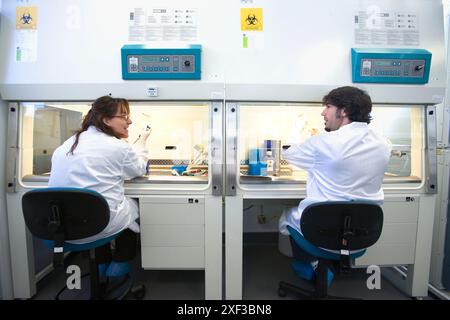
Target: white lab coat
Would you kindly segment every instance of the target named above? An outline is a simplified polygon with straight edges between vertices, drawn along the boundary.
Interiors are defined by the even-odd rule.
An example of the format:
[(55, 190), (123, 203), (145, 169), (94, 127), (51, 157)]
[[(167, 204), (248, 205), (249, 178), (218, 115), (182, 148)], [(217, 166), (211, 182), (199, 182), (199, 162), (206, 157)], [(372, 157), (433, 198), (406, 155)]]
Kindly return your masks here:
[(90, 126), (87, 131), (80, 134), (78, 145), (73, 154), (67, 154), (75, 141), (73, 136), (56, 149), (52, 157), (52, 163), (49, 187), (64, 187), (85, 188), (97, 191), (104, 196), (110, 208), (110, 220), (105, 229), (96, 235), (79, 240), (69, 241), (75, 243), (85, 243), (111, 236), (129, 227), (133, 232), (139, 232), (139, 226), (135, 220), (139, 217), (137, 202), (124, 195), (124, 180), (145, 174), (148, 158), (147, 150), (141, 145), (130, 146), (127, 142), (101, 132), (95, 126)]
[(352, 122), (335, 131), (324, 133), (310, 138), (301, 144), (293, 145), (283, 153), (283, 157), (289, 163), (307, 170), (307, 183), (306, 188), (307, 196), (298, 206), (284, 211), (279, 222), (279, 229), (282, 234), (289, 235), (287, 228), (288, 225), (301, 232), (300, 225), (301, 214), (306, 207), (313, 203), (325, 201), (337, 201), (364, 200), (373, 201), (381, 205), (384, 199), (384, 194), (381, 187), (383, 179), (389, 160), (391, 147), (387, 140), (376, 133), (368, 127), (367, 123), (359, 122)]

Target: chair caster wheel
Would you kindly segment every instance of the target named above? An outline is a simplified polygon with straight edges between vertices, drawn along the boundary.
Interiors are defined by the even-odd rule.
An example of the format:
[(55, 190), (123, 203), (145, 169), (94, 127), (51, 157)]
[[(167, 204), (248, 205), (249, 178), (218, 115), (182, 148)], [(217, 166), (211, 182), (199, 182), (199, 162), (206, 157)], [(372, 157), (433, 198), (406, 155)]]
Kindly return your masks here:
[(128, 298), (131, 297), (135, 299), (141, 300), (145, 297), (146, 291), (146, 289), (144, 285), (140, 285), (131, 289), (129, 293), (127, 295)]
[(285, 290), (281, 288), (279, 288), (278, 291), (278, 296), (281, 297), (286, 297), (287, 294)]

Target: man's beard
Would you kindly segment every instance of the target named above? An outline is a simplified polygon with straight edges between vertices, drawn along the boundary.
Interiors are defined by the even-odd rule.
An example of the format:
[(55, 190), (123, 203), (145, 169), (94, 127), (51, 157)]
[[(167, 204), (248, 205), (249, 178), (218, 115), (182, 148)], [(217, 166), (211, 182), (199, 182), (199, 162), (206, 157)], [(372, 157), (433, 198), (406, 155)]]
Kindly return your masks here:
[[(342, 110), (339, 110), (339, 113), (336, 113), (335, 117), (337, 121), (338, 120), (342, 118)], [(330, 128), (326, 127), (325, 126), (325, 131), (328, 132), (332, 131)]]

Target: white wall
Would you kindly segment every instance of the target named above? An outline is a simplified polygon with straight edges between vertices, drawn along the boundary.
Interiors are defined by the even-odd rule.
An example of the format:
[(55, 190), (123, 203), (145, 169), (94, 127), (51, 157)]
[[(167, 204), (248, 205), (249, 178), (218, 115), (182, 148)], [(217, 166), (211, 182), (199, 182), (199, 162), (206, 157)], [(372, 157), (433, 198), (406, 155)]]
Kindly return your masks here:
[[(121, 76), (121, 47), (128, 43), (128, 19), (130, 10), (137, 7), (151, 8), (156, 7), (171, 8), (169, 7), (195, 8), (200, 12), (198, 24), (200, 42), (205, 45), (203, 53), (203, 82), (218, 82), (223, 81), (223, 63), (219, 60), (225, 18), (221, 13), (225, 1), (216, 1), (212, 7), (210, 1), (202, 0), (180, 1), (144, 1), (134, 0), (124, 1), (94, 0), (36, 0), (27, 5), (38, 7), (37, 44), (37, 63), (16, 63), (14, 51), (15, 35), (15, 9), (17, 5), (16, 1), (9, 1), (5, 3), (3, 9), (5, 17), (3, 24), (6, 32), (2, 37), (0, 43), (8, 48), (1, 58), (0, 79), (6, 83), (123, 83)], [(207, 13), (214, 10), (213, 15)]]
[[(432, 101), (432, 95), (439, 95), (439, 91), (428, 92), (427, 97), (422, 98), (424, 89), (443, 89), (445, 82), (443, 40), (442, 0), (399, 0), (395, 1), (381, 0), (320, 0), (314, 1), (272, 0), (253, 0), (251, 6), (263, 8), (263, 32), (246, 32), (251, 35), (249, 48), (242, 48), (243, 34), (240, 25), (240, 9), (244, 2), (237, 0), (215, 0), (213, 6), (209, 0), (192, 0), (188, 2), (177, 0), (152, 2), (135, 0), (111, 2), (107, 0), (36, 0), (31, 3), (39, 8), (37, 59), (36, 63), (15, 63), (15, 1), (6, 2), (3, 7), (5, 17), (2, 22), (5, 32), (0, 41), (0, 47), (5, 47), (0, 56), (0, 89), (5, 98), (26, 96), (28, 100), (46, 98), (90, 99), (112, 91), (113, 95), (122, 95), (130, 99), (148, 99), (145, 94), (145, 86), (151, 84), (161, 87), (160, 99), (176, 99), (185, 90), (196, 93), (194, 99), (222, 98), (220, 92), (229, 85), (281, 85), (285, 91), (279, 92), (280, 88), (272, 87), (257, 91), (248, 98), (256, 99), (263, 94), (266, 100), (290, 99), (285, 85), (294, 85), (293, 92), (301, 91), (297, 86), (336, 86), (351, 84), (350, 47), (416, 47), (430, 50), (433, 54), (430, 82), (411, 91), (409, 86), (371, 86), (369, 92), (375, 96), (377, 102), (410, 101), (412, 95), (416, 101)], [(121, 77), (120, 48), (128, 42), (128, 16), (131, 9), (138, 7), (150, 8), (159, 7), (168, 8), (176, 6), (194, 8), (198, 11), (198, 43), (202, 44), (202, 81), (123, 81)], [(359, 45), (355, 39), (355, 13), (368, 10), (374, 6), (385, 12), (399, 12), (414, 13), (418, 15), (419, 43), (415, 46), (383, 44)], [(313, 95), (303, 94), (307, 98), (320, 99), (329, 87)], [(147, 45), (161, 47), (169, 43), (146, 42)], [(223, 85), (209, 89), (210, 84)]]

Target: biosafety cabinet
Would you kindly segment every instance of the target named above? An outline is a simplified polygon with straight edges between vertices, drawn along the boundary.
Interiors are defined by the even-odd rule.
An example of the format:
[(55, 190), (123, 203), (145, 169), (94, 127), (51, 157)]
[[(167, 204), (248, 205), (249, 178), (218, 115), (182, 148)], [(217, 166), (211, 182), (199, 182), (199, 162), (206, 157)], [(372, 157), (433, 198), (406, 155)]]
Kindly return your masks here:
[[(199, 24), (200, 12), (204, 13), (208, 5), (207, 1), (195, 1), (187, 6), (182, 1), (163, 4), (163, 9), (154, 13), (154, 6), (146, 7), (139, 1), (111, 5), (108, 1), (75, 1), (68, 3), (43, 0), (26, 3), (3, 1), (1, 23), (1, 96), (8, 109), (7, 154), (6, 195), (11, 263), (12, 298), (31, 298), (36, 292), (36, 282), (48, 273), (51, 260), (48, 251), (28, 233), (23, 222), (21, 200), (23, 193), (34, 188), (46, 188), (53, 150), (76, 131), (95, 98), (105, 95), (127, 98), (130, 102), (131, 120), (129, 143), (133, 143), (146, 125), (151, 124), (152, 132), (147, 145), (151, 159), (148, 174), (125, 183), (125, 194), (139, 201), (141, 232), (141, 267), (145, 270), (204, 270), (204, 299), (222, 299), (222, 141), (223, 83), (222, 63), (213, 55), (206, 54), (200, 63), (200, 56), (179, 55), (181, 71), (189, 72), (202, 66), (202, 78), (193, 80), (147, 79), (136, 80), (123, 78), (121, 50), (125, 45), (148, 44), (153, 48), (170, 48), (173, 52), (189, 43), (208, 42), (210, 46), (217, 41), (214, 34), (205, 34), (206, 28), (220, 34), (222, 26), (219, 19), (212, 29), (203, 17)], [(140, 28), (138, 15), (147, 13), (160, 20), (164, 11), (174, 19), (175, 10), (190, 10), (192, 28), (183, 24), (172, 41), (158, 40), (156, 44), (145, 37), (135, 40), (135, 33)], [(33, 19), (30, 27), (16, 27), (17, 13), (19, 26), (24, 15)], [(166, 52), (157, 59), (169, 59), (174, 57)], [(180, 33), (191, 32), (191, 36), (181, 40)], [(105, 8), (109, 16), (100, 25), (98, 19), (105, 16)], [(168, 29), (159, 22), (159, 31)], [(188, 67), (186, 61), (193, 64)]]
[[(52, 152), (76, 130), (95, 99), (103, 95), (127, 98), (130, 102), (131, 120), (129, 143), (133, 143), (142, 128), (150, 123), (152, 132), (147, 142), (150, 158), (149, 174), (125, 182), (126, 195), (138, 199), (140, 208), (142, 269), (147, 270), (204, 270), (205, 299), (243, 299), (243, 293), (243, 247), (245, 232), (277, 232), (277, 222), (283, 207), (295, 205), (305, 197), (306, 173), (282, 160), (282, 149), (323, 131), (322, 97), (337, 86), (354, 85), (367, 90), (373, 101), (372, 128), (390, 139), (393, 149), (383, 185), (385, 196), (383, 234), (378, 242), (355, 265), (405, 266), (407, 271), (404, 289), (411, 297), (427, 296), (435, 199), (441, 188), (437, 174), (436, 139), (448, 120), (434, 106), (443, 102), (446, 82), (442, 2), (438, 0), (423, 1), (345, 0), (345, 5), (338, 1), (216, 1), (213, 8), (207, 0), (167, 1), (155, 4), (134, 0), (113, 4), (105, 0), (52, 1), (36, 0), (24, 5), (5, 0), (1, 9), (0, 44), (0, 94), (8, 115), (8, 128), (2, 129), (7, 141), (6, 164), (6, 195), (13, 298), (30, 298), (36, 291), (35, 283), (47, 272), (48, 258), (38, 262), (44, 251), (27, 231), (22, 218), (21, 197), (30, 188), (46, 188)], [(38, 15), (36, 29), (23, 29), (16, 26), (16, 12), (23, 6), (35, 8)], [(274, 176), (267, 176), (267, 157), (273, 157)], [(189, 18), (175, 24), (181, 9)], [(186, 47), (197, 50), (192, 54), (181, 50)], [(255, 208), (272, 214), (263, 216)]]
[[(373, 101), (373, 120), (369, 126), (389, 139), (393, 148), (383, 185), (385, 195), (383, 231), (380, 240), (355, 262), (355, 267), (378, 266), (403, 266), (406, 271), (399, 285), (410, 297), (427, 296), (436, 195), (442, 186), (437, 183), (437, 133), (444, 122), (442, 118), (437, 119), (436, 106), (444, 97), (445, 75), (444, 34), (441, 24), (442, 2), (398, 2), (374, 1), (364, 2), (348, 1), (346, 9), (340, 7), (338, 3), (327, 2), (326, 10), (308, 10), (299, 3), (287, 10), (282, 23), (275, 28), (279, 36), (290, 19), (306, 23), (307, 27), (289, 32), (290, 50), (283, 50), (282, 39), (270, 50), (258, 51), (252, 56), (239, 56), (248, 64), (245, 73), (231, 73), (227, 80), (225, 100), (226, 141), (225, 204), (225, 283), (227, 299), (245, 297), (246, 272), (242, 272), (245, 252), (242, 245), (247, 233), (278, 231), (278, 217), (284, 208), (297, 205), (306, 195), (305, 185), (306, 172), (290, 165), (278, 156), (284, 148), (323, 131), (323, 121), (321, 116), (323, 96), (337, 86), (354, 85), (367, 90)], [(419, 16), (420, 28), (409, 23), (409, 32), (401, 32), (405, 14), (412, 21)], [(267, 177), (267, 159), (269, 147), (274, 165), (273, 176)], [(371, 28), (366, 22), (372, 8), (374, 16), (384, 17), (371, 22), (377, 27)], [(408, 42), (418, 31), (420, 35), (419, 47)], [(272, 29), (265, 34), (265, 42), (276, 37)], [(430, 67), (429, 76), (425, 76), (424, 68), (427, 63)], [(431, 61), (426, 62), (428, 53), (432, 53)], [(333, 15), (332, 11), (339, 12), (340, 19)], [(238, 59), (237, 52), (232, 58)]]
[[(374, 104), (372, 114), (373, 118), (369, 126), (386, 137), (392, 145), (392, 152), (383, 185), (385, 200), (383, 205), (384, 217), (383, 231), (380, 239), (368, 252), (355, 262), (356, 266), (368, 266), (373, 264), (381, 266), (410, 265), (408, 279), (410, 287), (409, 295), (426, 295), (427, 285), (426, 271), (429, 266), (429, 251), (422, 248), (425, 240), (427, 248), (431, 245), (431, 230), (433, 223), (433, 215), (434, 195), (436, 191), (436, 151), (435, 108), (431, 106), (410, 104), (404, 105)], [(272, 220), (273, 211), (280, 213), (285, 207), (298, 205), (298, 200), (306, 196), (306, 171), (289, 164), (281, 157), (273, 161), (279, 161), (279, 167), (270, 177), (265, 166), (268, 141), (281, 141), (277, 148), (282, 149), (323, 131), (323, 119), (319, 115), (323, 108), (322, 104), (306, 103), (272, 103), (245, 102), (227, 104), (227, 119), (231, 125), (236, 127), (236, 137), (228, 136), (227, 140), (231, 145), (227, 146), (227, 150), (237, 150), (227, 155), (227, 159), (234, 159), (234, 165), (227, 173), (227, 184), (226, 221), (226, 228), (237, 231), (241, 225), (241, 230), (225, 235), (233, 238), (243, 234), (245, 216), (237, 216), (233, 213), (243, 209), (243, 203), (256, 205), (274, 206), (265, 216), (267, 220)], [(227, 251), (226, 261), (235, 266), (243, 265), (237, 261), (241, 256)], [(235, 279), (239, 273), (234, 270), (230, 281), (237, 281), (232, 285), (239, 286), (242, 280)], [(260, 164), (259, 172), (250, 172), (256, 164)], [(255, 150), (259, 157), (253, 159)], [(291, 199), (298, 199), (293, 205)], [(268, 223), (259, 221), (263, 226)], [(273, 119), (284, 119), (279, 122)]]
[[(133, 143), (147, 123), (152, 125), (152, 135), (146, 144), (151, 158), (147, 175), (125, 182), (125, 194), (138, 200), (140, 212), (141, 238), (141, 257), (143, 269), (173, 270), (205, 270), (205, 298), (220, 298), (221, 283), (222, 209), (220, 177), (221, 167), (221, 102), (184, 102), (172, 103), (130, 102), (130, 114), (133, 123), (130, 127), (128, 141)], [(15, 157), (8, 166), (9, 195), (8, 206), (12, 204), (11, 210), (20, 210), (20, 202), (12, 200), (32, 188), (39, 188), (47, 186), (51, 164), (51, 156), (56, 148), (79, 128), (81, 120), (90, 108), (89, 103), (77, 102), (23, 102), (9, 104), (10, 110), (9, 129), (17, 133), (18, 148), (10, 155)], [(21, 266), (29, 269), (25, 274), (45, 272), (46, 260), (42, 258), (42, 246), (39, 241), (27, 242), (26, 233), (16, 232), (12, 244), (15, 259), (32, 259)], [(33, 265), (31, 245), (41, 256)], [(22, 223), (19, 214), (10, 218), (11, 223)], [(27, 280), (33, 285), (32, 280), (19, 275), (23, 286)], [(213, 170), (213, 162), (220, 165)]]

